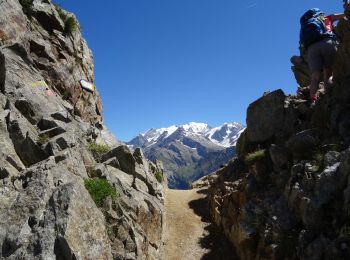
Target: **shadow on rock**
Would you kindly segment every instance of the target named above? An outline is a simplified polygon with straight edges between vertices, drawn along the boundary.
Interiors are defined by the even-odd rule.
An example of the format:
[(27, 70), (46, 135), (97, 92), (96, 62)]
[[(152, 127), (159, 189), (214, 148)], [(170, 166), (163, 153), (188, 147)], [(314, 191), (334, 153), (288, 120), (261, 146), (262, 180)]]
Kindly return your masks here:
[[(195, 200), (189, 202), (189, 205), (196, 215), (200, 216), (202, 221), (209, 224), (205, 227), (206, 233), (200, 240), (199, 243), (201, 247), (210, 250), (209, 252), (204, 255), (201, 259), (204, 260), (237, 260), (239, 259), (233, 249), (229, 242), (224, 235), (217, 226), (211, 223), (209, 213), (209, 207), (207, 198), (203, 198)], [(196, 193), (207, 194), (206, 189), (201, 189)]]

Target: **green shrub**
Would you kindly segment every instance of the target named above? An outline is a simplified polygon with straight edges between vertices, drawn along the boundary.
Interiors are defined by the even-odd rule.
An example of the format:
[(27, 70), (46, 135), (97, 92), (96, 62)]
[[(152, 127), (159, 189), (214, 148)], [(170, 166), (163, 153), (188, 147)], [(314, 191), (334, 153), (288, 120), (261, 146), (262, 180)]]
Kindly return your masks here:
[(113, 198), (111, 199), (116, 199), (117, 195), (116, 191), (113, 187), (107, 180), (103, 179), (88, 179), (84, 180), (84, 185), (86, 189), (87, 189), (95, 203), (98, 207), (102, 207), (105, 200), (109, 195)]
[(157, 179), (159, 183), (162, 183), (164, 179), (163, 173), (162, 173), (158, 171), (155, 173), (155, 178)]
[(96, 161), (99, 162), (102, 160), (102, 155), (106, 153), (111, 150), (110, 149), (109, 146), (101, 144), (97, 144), (96, 142), (91, 142), (88, 147), (88, 148), (91, 152)]
[(55, 7), (60, 17), (64, 24), (64, 29), (66, 34), (71, 34), (78, 29), (78, 25), (76, 20), (74, 16), (72, 15), (70, 15), (62, 9), (59, 5), (55, 4)]
[(254, 152), (250, 153), (245, 156), (245, 162), (247, 165), (251, 165), (255, 163), (257, 161), (261, 159), (265, 158), (266, 154), (266, 150), (264, 149), (260, 150), (258, 150)]
[(77, 22), (74, 16), (69, 16), (69, 18), (68, 16), (64, 22), (65, 24), (65, 33), (67, 34), (71, 34), (75, 31), (77, 30), (78, 26)]
[(32, 11), (33, 3), (34, 0), (21, 0), (19, 1), (22, 6), (22, 8), (23, 12), (27, 15), (31, 15)]

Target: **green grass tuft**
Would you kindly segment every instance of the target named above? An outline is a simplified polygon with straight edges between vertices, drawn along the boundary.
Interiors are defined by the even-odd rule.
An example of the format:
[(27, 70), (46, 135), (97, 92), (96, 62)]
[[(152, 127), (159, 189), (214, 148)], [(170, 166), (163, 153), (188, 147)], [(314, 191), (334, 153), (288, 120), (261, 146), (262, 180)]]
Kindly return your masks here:
[(57, 4), (55, 4), (55, 8), (64, 24), (64, 29), (66, 34), (71, 34), (78, 29), (78, 24), (74, 16), (66, 12)]
[(76, 20), (75, 17), (71, 16), (69, 16), (69, 18), (68, 16), (64, 22), (65, 24), (65, 33), (67, 34), (71, 34), (78, 29), (78, 25)]
[(105, 200), (108, 196), (111, 196), (113, 200), (116, 199), (117, 195), (116, 191), (113, 187), (107, 180), (103, 179), (88, 179), (84, 180), (84, 185), (86, 189), (87, 189), (95, 203), (98, 207), (102, 207)]
[(162, 173), (158, 171), (155, 173), (155, 178), (157, 179), (159, 183), (162, 183), (164, 179), (164, 177)]
[(250, 153), (245, 156), (245, 162), (247, 165), (251, 165), (255, 163), (257, 161), (261, 159), (265, 158), (266, 154), (266, 150), (264, 149), (260, 150), (258, 150), (254, 152)]
[(110, 151), (110, 147), (106, 145), (100, 144), (95, 143), (97, 142), (93, 142), (89, 144), (88, 148), (91, 152), (96, 161), (99, 162), (102, 160), (102, 155)]

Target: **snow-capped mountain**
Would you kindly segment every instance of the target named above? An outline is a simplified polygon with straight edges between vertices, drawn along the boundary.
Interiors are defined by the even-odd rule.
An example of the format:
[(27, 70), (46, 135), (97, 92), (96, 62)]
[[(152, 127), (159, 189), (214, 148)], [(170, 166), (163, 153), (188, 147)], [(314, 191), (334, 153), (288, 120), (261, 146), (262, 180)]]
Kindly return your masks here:
[(145, 148), (154, 145), (158, 144), (163, 141), (170, 137), (176, 132), (181, 132), (185, 136), (199, 136), (204, 138), (216, 145), (223, 147), (235, 146), (238, 138), (244, 129), (243, 125), (236, 123), (225, 123), (222, 125), (214, 128), (209, 126), (208, 124), (191, 122), (191, 123), (183, 125), (177, 126), (173, 125), (167, 128), (151, 129), (145, 133), (141, 134), (129, 142), (127, 143), (134, 147), (138, 147)]
[(136, 137), (126, 144), (134, 148), (141, 147), (144, 151), (146, 157), (151, 160), (162, 160), (168, 177), (168, 184), (170, 188), (186, 188), (189, 182), (193, 181), (217, 169), (222, 165), (227, 163), (235, 154), (235, 146), (238, 138), (244, 130), (244, 126), (238, 123), (226, 123), (217, 127), (212, 127), (207, 124), (192, 122), (188, 124), (177, 126), (174, 125), (166, 128), (152, 129)]

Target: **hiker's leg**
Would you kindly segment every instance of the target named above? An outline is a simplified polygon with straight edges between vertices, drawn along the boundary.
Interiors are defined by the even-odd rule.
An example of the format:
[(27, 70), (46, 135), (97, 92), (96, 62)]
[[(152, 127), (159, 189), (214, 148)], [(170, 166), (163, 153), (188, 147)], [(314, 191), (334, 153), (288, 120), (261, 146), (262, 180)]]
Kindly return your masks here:
[(310, 94), (310, 98), (312, 102), (315, 98), (316, 100), (316, 95), (318, 88), (320, 80), (321, 72), (319, 71), (314, 71), (311, 73), (311, 77)]
[(325, 89), (327, 91), (329, 91), (329, 89), (333, 83), (332, 74), (333, 76), (332, 68), (324, 68), (323, 73), (323, 77)]
[(308, 59), (309, 67), (311, 72), (311, 76), (310, 95), (311, 101), (315, 100), (321, 75), (323, 59), (322, 61), (322, 44), (321, 42), (317, 42), (308, 47)]
[(337, 51), (337, 47), (335, 41), (331, 39), (328, 39), (325, 43), (324, 47), (322, 51), (323, 63), (323, 77), (325, 89), (328, 91), (333, 82), (332, 81), (332, 77), (333, 73), (332, 69), (335, 59)]

